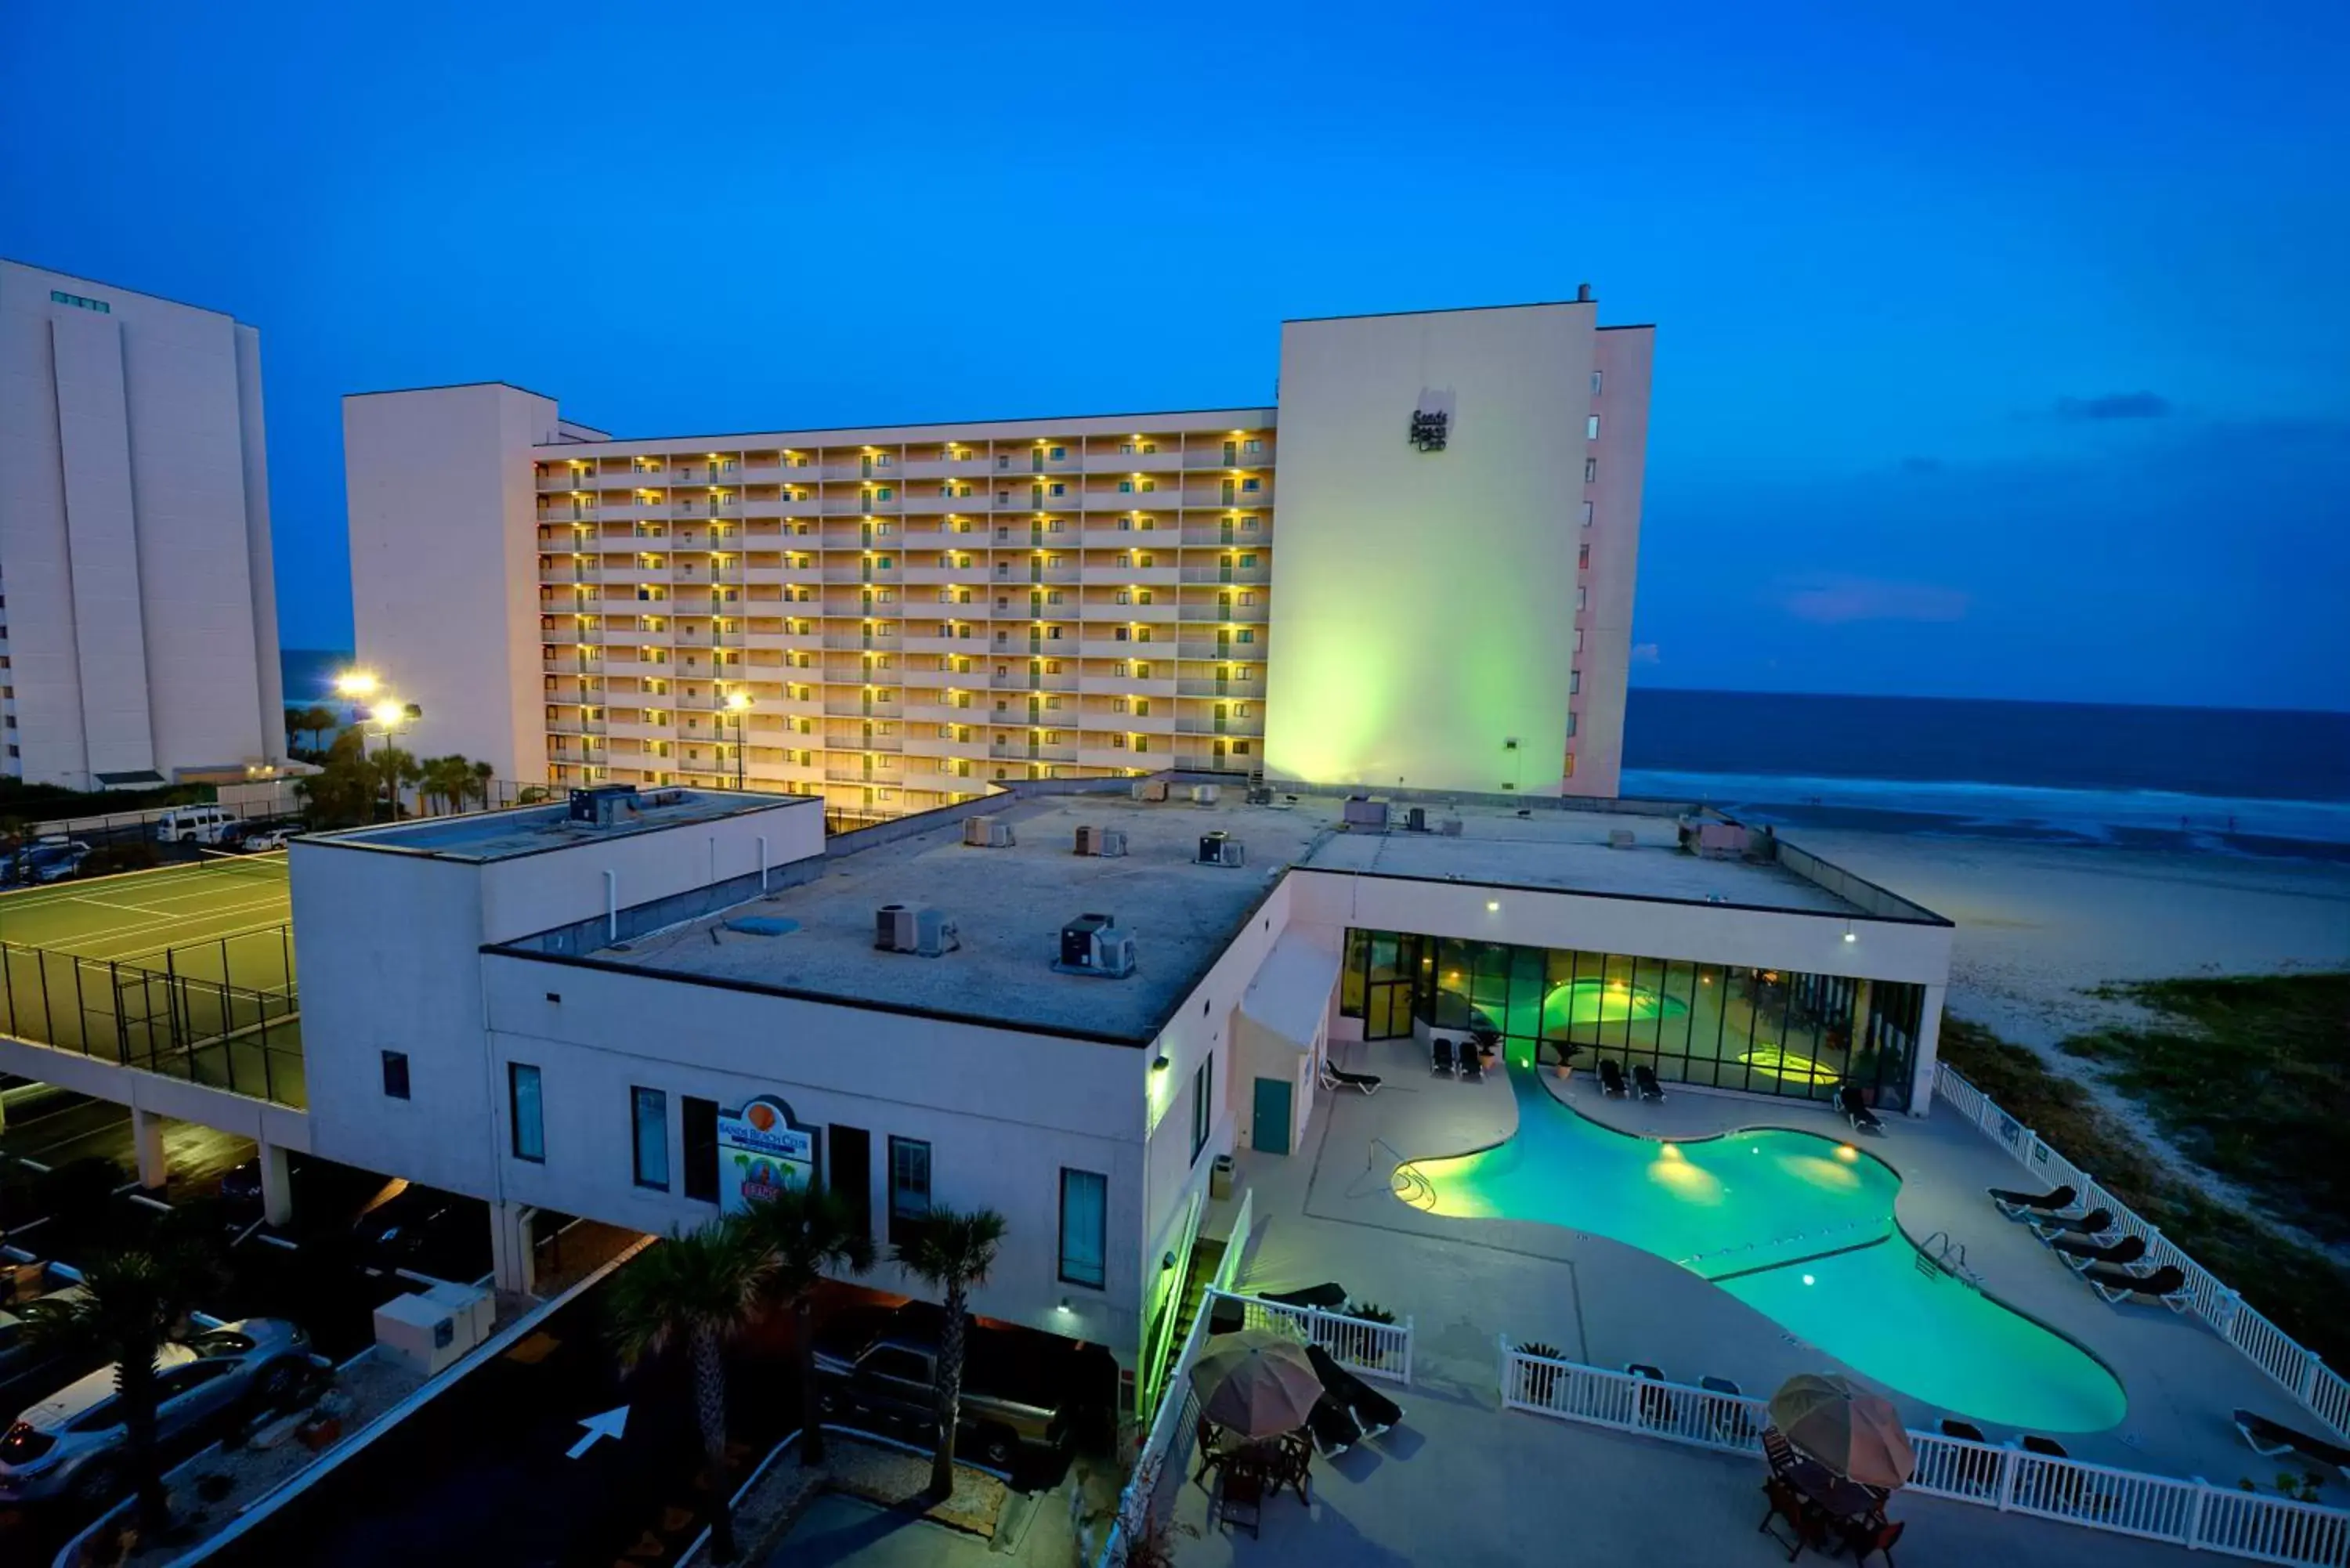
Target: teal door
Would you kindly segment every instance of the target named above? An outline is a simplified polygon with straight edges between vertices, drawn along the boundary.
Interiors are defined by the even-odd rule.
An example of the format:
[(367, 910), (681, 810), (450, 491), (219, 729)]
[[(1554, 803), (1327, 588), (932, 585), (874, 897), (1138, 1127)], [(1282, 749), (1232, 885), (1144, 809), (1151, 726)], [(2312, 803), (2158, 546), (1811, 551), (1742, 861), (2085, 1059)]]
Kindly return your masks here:
[(1292, 1122), (1292, 1085), (1288, 1081), (1261, 1077), (1254, 1079), (1253, 1147), (1259, 1151), (1285, 1155), (1290, 1152), (1290, 1132)]

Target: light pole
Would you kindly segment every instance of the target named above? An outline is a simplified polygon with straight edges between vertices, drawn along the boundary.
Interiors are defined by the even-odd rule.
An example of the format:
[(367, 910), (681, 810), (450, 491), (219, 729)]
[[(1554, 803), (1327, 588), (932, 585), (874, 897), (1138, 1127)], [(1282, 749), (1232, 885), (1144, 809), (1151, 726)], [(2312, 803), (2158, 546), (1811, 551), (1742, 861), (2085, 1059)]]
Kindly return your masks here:
[(745, 788), (745, 762), (744, 739), (748, 713), (754, 705), (754, 701), (748, 693), (738, 690), (730, 693), (725, 700), (725, 710), (733, 715), (737, 736), (736, 751), (738, 792)]
[[(413, 703), (405, 703), (388, 697), (375, 704), (360, 727), (362, 741), (362, 759), (365, 755), (365, 736), (371, 732), (386, 738), (385, 753), (390, 753), (391, 737), (402, 732), (421, 717), (421, 706)], [(388, 820), (398, 821), (400, 809), (397, 781), (387, 774), (382, 783), (389, 804)]]

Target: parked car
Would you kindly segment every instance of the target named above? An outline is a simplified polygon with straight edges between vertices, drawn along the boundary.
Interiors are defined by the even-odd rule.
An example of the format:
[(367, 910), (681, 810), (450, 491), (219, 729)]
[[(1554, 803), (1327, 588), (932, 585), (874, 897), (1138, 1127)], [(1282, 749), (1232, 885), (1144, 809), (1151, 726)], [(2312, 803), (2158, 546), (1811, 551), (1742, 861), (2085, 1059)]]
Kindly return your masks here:
[[(27, 1502), (66, 1498), (84, 1506), (101, 1505), (128, 1484), (125, 1425), (115, 1386), (116, 1368), (109, 1365), (26, 1409), (0, 1438), (0, 1502)], [(166, 1443), (216, 1417), (236, 1411), (276, 1405), (288, 1401), (307, 1377), (308, 1335), (297, 1325), (281, 1319), (254, 1318), (233, 1323), (165, 1347), (159, 1360), (157, 1440)]]
[(12, 863), (14, 880), (27, 884), (47, 884), (76, 876), (91, 853), (90, 846), (79, 840), (44, 839), (20, 851)]
[(195, 805), (174, 808), (164, 812), (154, 822), (154, 836), (159, 843), (217, 845), (224, 834), (235, 828), (239, 819), (232, 813), (218, 805)]
[[(13, 1417), (26, 1399), (88, 1368), (86, 1362), (79, 1367), (52, 1349), (33, 1345), (22, 1314), (30, 1302), (20, 1302), (0, 1309), (0, 1417)], [(79, 1286), (70, 1286), (33, 1299), (65, 1303), (84, 1293)]]
[(290, 836), (289, 829), (266, 824), (249, 827), (236, 836), (234, 846), (245, 854), (284, 850)]
[(364, 1263), (384, 1270), (404, 1269), (436, 1279), (469, 1282), (489, 1272), (491, 1262), (487, 1209), (480, 1200), (411, 1183), (361, 1212), (351, 1228)]
[[(968, 1335), (957, 1443), (959, 1453), (998, 1469), (1010, 1469), (1025, 1447), (1057, 1449), (1068, 1440), (1087, 1376), (1087, 1345), (989, 1319), (973, 1317)], [(814, 1349), (820, 1411), (829, 1419), (869, 1416), (926, 1430), (936, 1411), (936, 1355), (943, 1312), (932, 1303), (910, 1302), (893, 1308), (853, 1309), (837, 1316), (818, 1334)]]

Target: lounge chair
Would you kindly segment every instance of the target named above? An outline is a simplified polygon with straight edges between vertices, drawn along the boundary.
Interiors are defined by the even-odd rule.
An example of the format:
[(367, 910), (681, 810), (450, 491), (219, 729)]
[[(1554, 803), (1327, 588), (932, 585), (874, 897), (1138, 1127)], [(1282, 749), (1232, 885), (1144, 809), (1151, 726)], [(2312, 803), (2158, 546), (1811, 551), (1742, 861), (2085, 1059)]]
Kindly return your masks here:
[(2263, 1457), (2272, 1458), (2293, 1451), (2322, 1464), (2333, 1467), (2350, 1478), (2350, 1448), (2346, 1448), (2239, 1407), (2231, 1413), (2234, 1424), (2250, 1447)]
[(1882, 1124), (1864, 1100), (1857, 1085), (1847, 1083), (1838, 1086), (1835, 1096), (1837, 1107), (1856, 1130), (1880, 1134), (1884, 1131)]
[(1431, 1075), (1452, 1075), (1456, 1070), (1452, 1041), (1448, 1038), (1437, 1038), (1431, 1041)]
[(2032, 1229), (2043, 1241), (2052, 1241), (2063, 1236), (2096, 1238), (2110, 1233), (2115, 1226), (2112, 1210), (2100, 1208), (2084, 1216), (2036, 1219), (2030, 1221)]
[(1353, 1088), (1367, 1096), (1376, 1093), (1384, 1080), (1377, 1075), (1353, 1073), (1337, 1067), (1325, 1057), (1322, 1061), (1319, 1072), (1319, 1080), (1323, 1087), (1330, 1089)]
[(1942, 1435), (1962, 1440), (1979, 1443), (1987, 1443), (1987, 1439), (1980, 1428), (1971, 1423), (1955, 1418), (1944, 1417), (1939, 1422), (1939, 1429)]
[(1646, 1364), (1626, 1364), (1625, 1372), (1639, 1381), (1637, 1405), (1638, 1418), (1642, 1424), (1653, 1426), (1669, 1426), (1674, 1418), (1674, 1403), (1667, 1388), (1670, 1383), (1660, 1368)]
[(1652, 1067), (1646, 1064), (1636, 1064), (1632, 1071), (1638, 1096), (1643, 1101), (1662, 1102), (1666, 1096)]
[(2052, 1250), (2060, 1255), (2068, 1267), (2079, 1272), (2094, 1264), (2118, 1267), (2137, 1262), (2147, 1251), (2144, 1236), (2126, 1233), (2119, 1241), (2105, 1245), (2081, 1237), (2059, 1236), (2049, 1243)]
[(1307, 1424), (1315, 1444), (1326, 1458), (1335, 1458), (1347, 1451), (1363, 1435), (1360, 1426), (1347, 1407), (1326, 1392), (1311, 1409)]
[(1482, 1051), (1472, 1042), (1463, 1041), (1458, 1054), (1458, 1076), (1465, 1082), (1482, 1082), (1486, 1075)]
[(1996, 1206), (2009, 1218), (2015, 1219), (2033, 1215), (2057, 1216), (2079, 1211), (2078, 1191), (2071, 1185), (2062, 1185), (2043, 1194), (2033, 1195), (2008, 1189), (1991, 1189), (1987, 1191)]
[(1309, 1344), (1306, 1354), (1327, 1395), (1347, 1407), (1360, 1425), (1364, 1438), (1375, 1437), (1400, 1423), (1403, 1414), (1400, 1407), (1336, 1362), (1323, 1346)]
[(1708, 1401), (1711, 1410), (1711, 1427), (1716, 1438), (1728, 1445), (1743, 1449), (1752, 1449), (1756, 1444), (1757, 1431), (1752, 1410), (1744, 1404), (1733, 1402), (1742, 1398), (1742, 1387), (1733, 1380), (1710, 1375), (1700, 1377), (1699, 1387), (1706, 1392), (1727, 1397), (1723, 1401)]
[(2047, 1458), (2069, 1460), (2069, 1454), (2063, 1445), (2055, 1439), (2036, 1434), (2027, 1434), (2021, 1438), (2021, 1446), (2024, 1451)]
[(1604, 1096), (1619, 1097), (1627, 1096), (1628, 1092), (1621, 1064), (1614, 1059), (1602, 1059), (1596, 1064)]
[[(1957, 1455), (1949, 1483), (1952, 1489), (1970, 1496), (1990, 1497), (1996, 1491), (2000, 1460), (1995, 1452), (1965, 1450)], [(1939, 1422), (1941, 1435), (1989, 1449), (1989, 1441), (1978, 1426), (1963, 1420), (1945, 1417)]]
[(2183, 1272), (2175, 1265), (2167, 1264), (2144, 1276), (2125, 1270), (2094, 1266), (2081, 1271), (2081, 1276), (2110, 1304), (2128, 1299), (2159, 1303), (2176, 1313), (2184, 1313), (2192, 1306), (2192, 1296)]
[(1259, 1293), (1261, 1300), (1292, 1306), (1314, 1308), (1326, 1311), (1343, 1312), (1349, 1299), (1343, 1286), (1334, 1282), (1326, 1282), (1319, 1284), (1282, 1293), (1268, 1292)]

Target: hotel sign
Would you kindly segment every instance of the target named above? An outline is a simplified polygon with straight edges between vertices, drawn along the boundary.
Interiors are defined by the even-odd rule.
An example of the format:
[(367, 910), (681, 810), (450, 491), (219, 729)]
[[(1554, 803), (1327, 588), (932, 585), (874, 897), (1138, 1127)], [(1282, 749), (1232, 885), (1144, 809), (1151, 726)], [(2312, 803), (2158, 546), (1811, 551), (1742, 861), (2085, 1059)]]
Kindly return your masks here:
[(773, 1198), (788, 1189), (806, 1187), (816, 1179), (816, 1130), (798, 1126), (785, 1102), (769, 1095), (749, 1099), (738, 1111), (720, 1113), (717, 1121), (722, 1212), (741, 1213), (754, 1202)]
[(1420, 452), (1438, 452), (1445, 449), (1449, 433), (1449, 413), (1441, 410), (1420, 410), (1411, 415), (1408, 440)]

